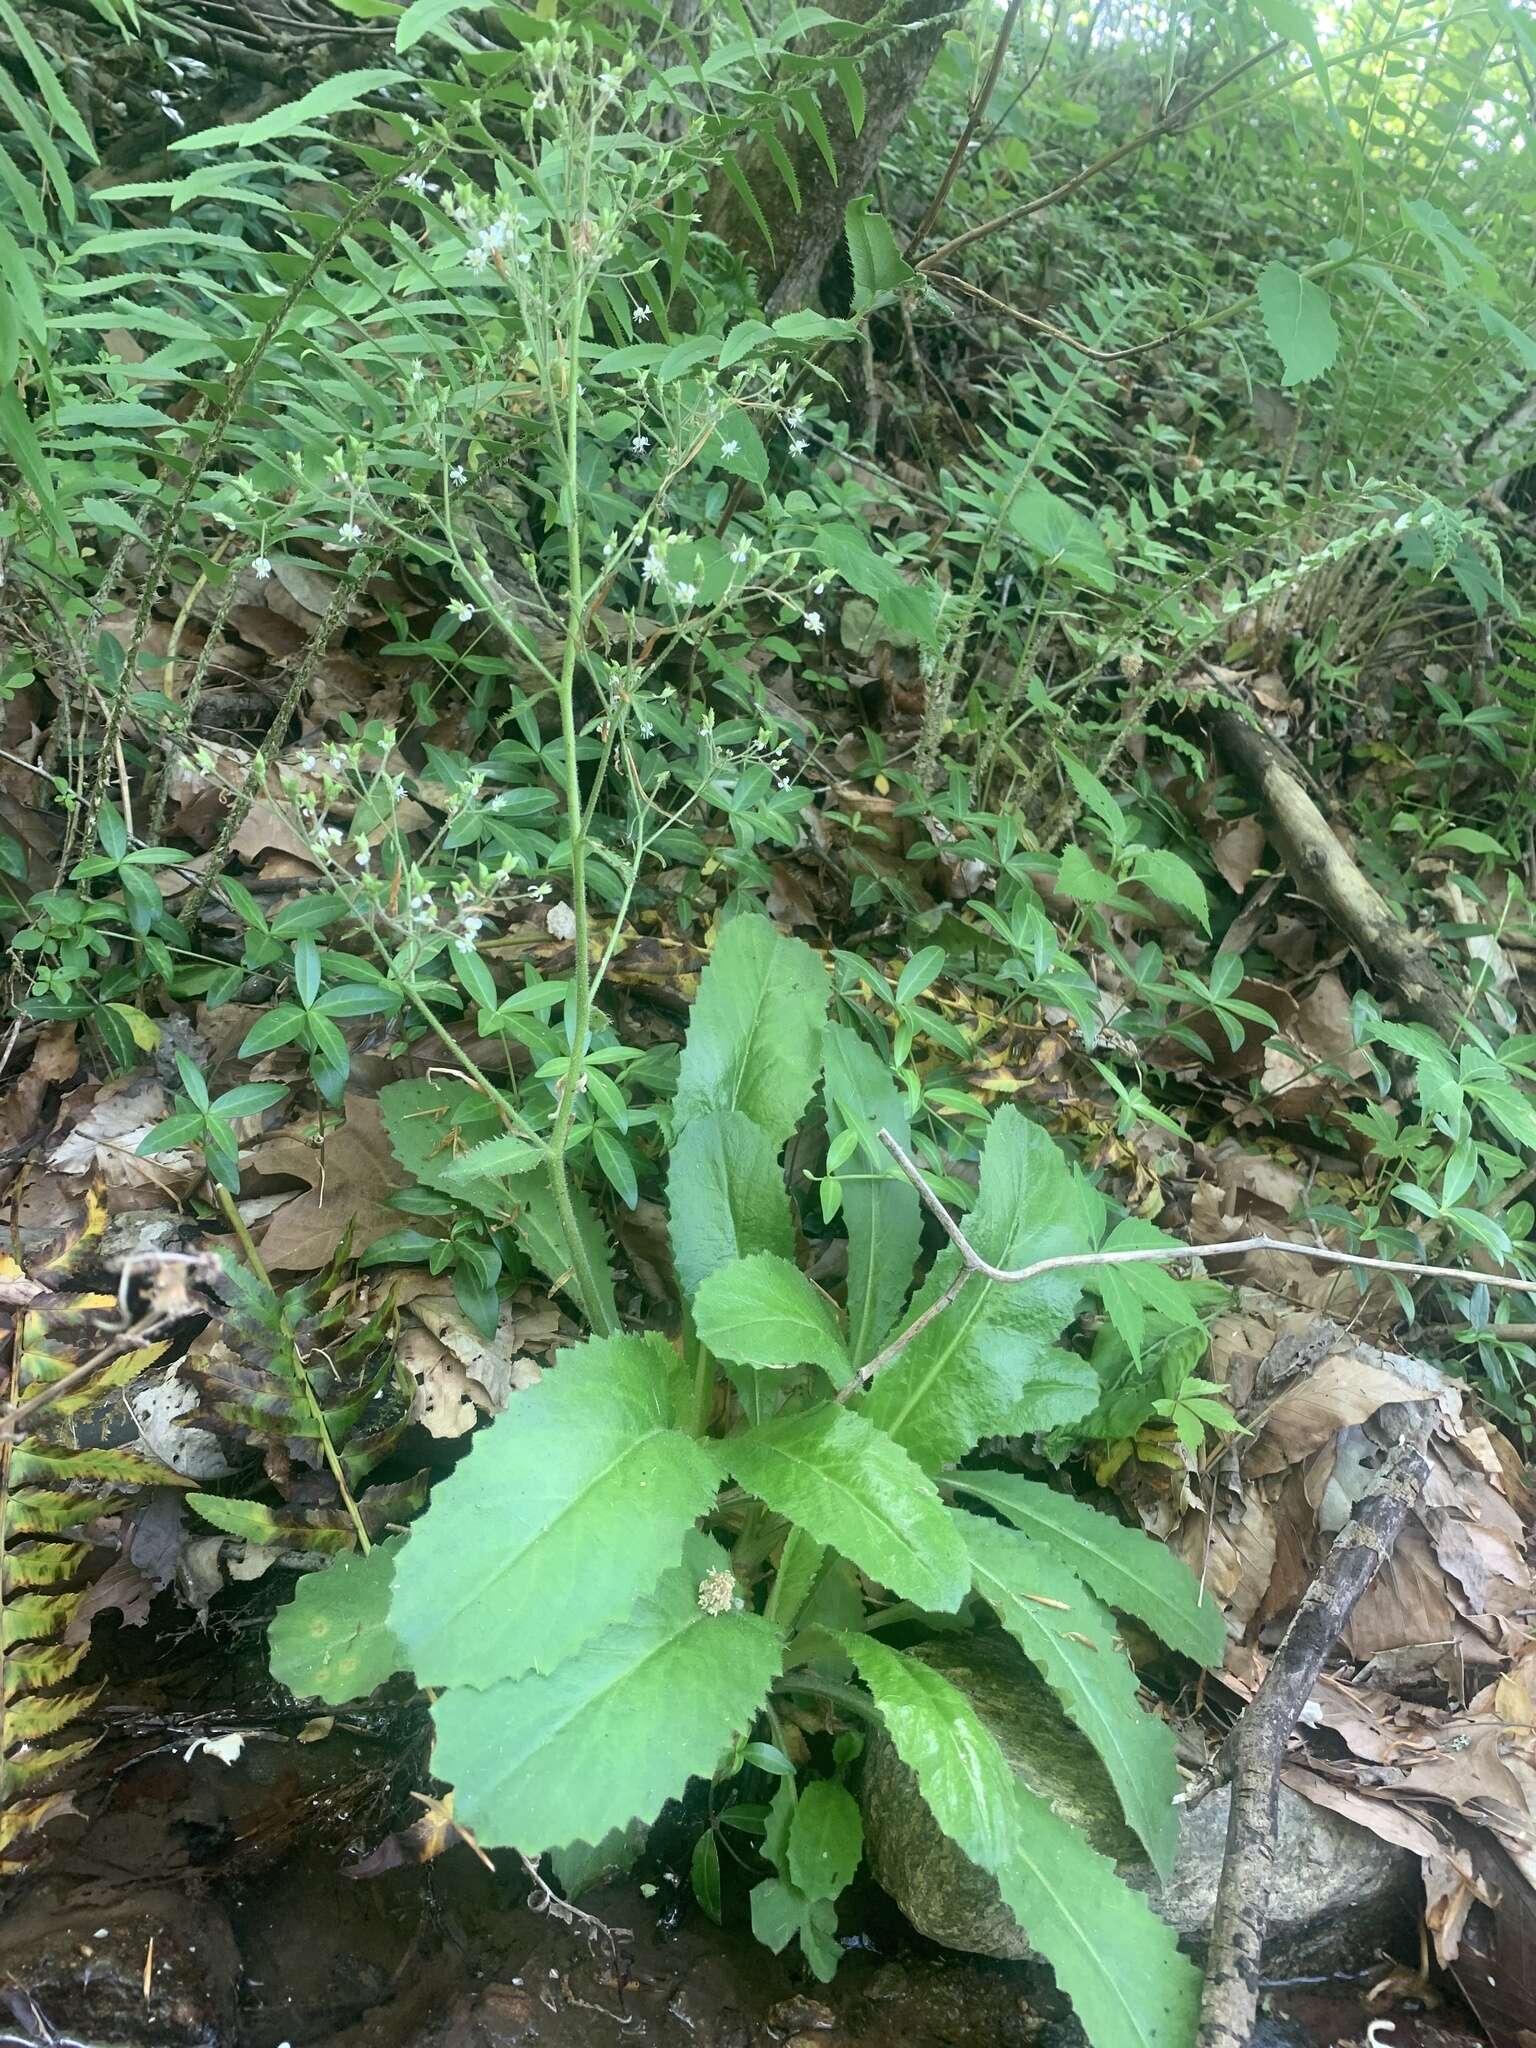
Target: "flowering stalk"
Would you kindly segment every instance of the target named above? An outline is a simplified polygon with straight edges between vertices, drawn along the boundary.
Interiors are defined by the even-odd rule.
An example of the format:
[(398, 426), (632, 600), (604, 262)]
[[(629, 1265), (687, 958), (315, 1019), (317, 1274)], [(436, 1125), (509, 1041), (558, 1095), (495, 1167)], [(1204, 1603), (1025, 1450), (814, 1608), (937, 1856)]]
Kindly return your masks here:
[(575, 676), (585, 621), (581, 540), (577, 495), (580, 387), (574, 342), (580, 331), (584, 294), (578, 291), (570, 328), (573, 344), (568, 362), (564, 446), (564, 491), (568, 544), (567, 626), (557, 691), (561, 723), (565, 804), (570, 835), (571, 907), (575, 924), (570, 1050), (546, 1151), (551, 1189), (565, 1235), (576, 1281), (596, 1333), (609, 1334), (606, 1317), (577, 1222), (565, 1157), (586, 1055), (592, 1008), (592, 985), (589, 946), (590, 920), (586, 881), (587, 818), (582, 801), (575, 710)]

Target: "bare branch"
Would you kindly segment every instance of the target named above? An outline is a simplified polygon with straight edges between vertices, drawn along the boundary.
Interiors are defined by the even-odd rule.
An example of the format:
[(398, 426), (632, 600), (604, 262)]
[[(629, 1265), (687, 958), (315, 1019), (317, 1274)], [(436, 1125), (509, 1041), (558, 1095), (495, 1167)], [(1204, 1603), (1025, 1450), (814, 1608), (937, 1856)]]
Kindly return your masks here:
[(926, 274), (953, 258), (961, 249), (1049, 208), (1072, 194), (1095, 177), (1163, 135), (1185, 127), (1200, 107), (1240, 76), (1286, 47), (1287, 39), (1280, 38), (1232, 66), (1211, 85), (1192, 100), (1173, 109), (1051, 190), (949, 240), (916, 265)]
[(1460, 1268), (1378, 1258), (1262, 1234), (1209, 1244), (1144, 1247), (1059, 1255), (1011, 1269), (995, 1266), (978, 1253), (908, 1154), (888, 1130), (880, 1129), (879, 1138), (960, 1253), (962, 1266), (942, 1295), (901, 1332), (842, 1389), (836, 1398), (843, 1403), (865, 1388), (956, 1297), (974, 1274), (1004, 1285), (1018, 1285), (1052, 1272), (1141, 1264), (1167, 1265), (1194, 1258), (1201, 1260), (1263, 1252), (1411, 1278), (1436, 1279), (1536, 1295), (1536, 1281), (1515, 1275), (1489, 1274)]

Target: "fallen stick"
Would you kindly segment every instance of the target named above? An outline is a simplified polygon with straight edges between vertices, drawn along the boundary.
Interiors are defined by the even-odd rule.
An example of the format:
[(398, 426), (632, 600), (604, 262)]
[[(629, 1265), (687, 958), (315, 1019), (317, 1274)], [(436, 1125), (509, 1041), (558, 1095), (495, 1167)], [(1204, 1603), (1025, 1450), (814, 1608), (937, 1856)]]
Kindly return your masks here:
[(1325, 1659), (1358, 1602), (1386, 1560), (1429, 1475), (1428, 1460), (1416, 1442), (1407, 1439), (1396, 1447), (1375, 1484), (1361, 1499), (1302, 1600), (1259, 1689), (1225, 1743), (1215, 1769), (1191, 1792), (1188, 1803), (1226, 1775), (1232, 1785), (1225, 1852), (1207, 1959), (1197, 2048), (1247, 2048), (1256, 2018), (1275, 1849), (1281, 1754), (1310, 1696)]
[(1393, 985), (1409, 1014), (1454, 1042), (1463, 1024), (1463, 1014), (1426, 953), (1348, 854), (1303, 785), (1299, 768), (1286, 749), (1234, 710), (1217, 710), (1211, 727), (1218, 751), (1263, 806), (1269, 836), (1297, 888), (1321, 908), (1377, 978)]

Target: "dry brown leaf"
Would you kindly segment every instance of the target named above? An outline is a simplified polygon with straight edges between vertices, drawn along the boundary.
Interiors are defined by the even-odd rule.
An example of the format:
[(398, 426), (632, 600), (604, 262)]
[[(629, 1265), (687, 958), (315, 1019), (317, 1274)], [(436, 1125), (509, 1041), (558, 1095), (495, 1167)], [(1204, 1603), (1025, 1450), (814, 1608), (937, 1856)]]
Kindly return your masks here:
[(260, 1244), (267, 1266), (293, 1272), (315, 1271), (326, 1265), (349, 1232), (352, 1252), (358, 1255), (379, 1237), (404, 1226), (405, 1218), (386, 1203), (390, 1192), (407, 1184), (383, 1130), (376, 1099), (348, 1091), (343, 1104), (344, 1122), (326, 1129), (316, 1144), (298, 1126), (256, 1144), (249, 1153), (250, 1177), (297, 1179), (306, 1187), (275, 1211)]
[(72, 1079), (79, 1064), (79, 1052), (75, 1042), (77, 1027), (73, 1021), (56, 1021), (41, 1025), (26, 1069), (11, 1082), (0, 1102), (0, 1151), (30, 1141), (37, 1132), (42, 1102), (48, 1088)]
[(1266, 841), (1265, 831), (1257, 817), (1251, 816), (1237, 821), (1220, 832), (1211, 847), (1213, 862), (1234, 893), (1242, 895), (1262, 859)]
[(48, 1164), (62, 1174), (99, 1176), (106, 1182), (111, 1208), (163, 1207), (167, 1194), (179, 1201), (201, 1177), (202, 1164), (188, 1151), (173, 1151), (139, 1159), (135, 1148), (171, 1111), (170, 1097), (153, 1077), (135, 1075), (107, 1081), (95, 1090), (89, 1103), (83, 1100), (91, 1091), (78, 1089), (67, 1107), (81, 1103), (81, 1112), (70, 1130), (48, 1153)]
[(520, 1347), (524, 1329), (517, 1305), (504, 1303), (495, 1338), (488, 1342), (476, 1331), (452, 1298), (423, 1292), (409, 1302), (401, 1328), (396, 1354), (418, 1383), (410, 1417), (436, 1438), (450, 1440), (471, 1432), (481, 1415), (500, 1413), (512, 1392), (534, 1385), (542, 1376), (541, 1366)]

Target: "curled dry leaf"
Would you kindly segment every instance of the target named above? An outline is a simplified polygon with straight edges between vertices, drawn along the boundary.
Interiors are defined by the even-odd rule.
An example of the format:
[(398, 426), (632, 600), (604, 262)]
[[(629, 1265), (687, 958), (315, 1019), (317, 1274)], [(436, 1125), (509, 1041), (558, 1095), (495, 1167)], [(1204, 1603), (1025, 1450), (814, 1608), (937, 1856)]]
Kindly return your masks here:
[(1391, 1570), (1380, 1575), (1350, 1616), (1339, 1646), (1356, 1661), (1411, 1645), (1452, 1643), (1468, 1668), (1491, 1672), (1526, 1642), (1525, 1617), (1536, 1611), (1536, 1585), (1524, 1555), (1525, 1523), (1531, 1508), (1513, 1451), (1470, 1411), (1465, 1387), (1419, 1359), (1372, 1345), (1327, 1322), (1245, 1290), (1234, 1313), (1214, 1325), (1210, 1376), (1223, 1380), (1250, 1434), (1233, 1445), (1173, 1541), (1227, 1608), (1230, 1634), (1263, 1646), (1275, 1640), (1389, 1448), (1409, 1426), (1425, 1431), (1431, 1471), (1422, 1501), (1394, 1550)]
[(405, 1307), (397, 1349), (398, 1358), (418, 1384), (410, 1416), (437, 1439), (452, 1439), (469, 1433), (482, 1415), (500, 1413), (513, 1392), (535, 1384), (542, 1376), (541, 1366), (521, 1347), (532, 1332), (548, 1327), (544, 1318), (524, 1318), (515, 1305), (504, 1305), (494, 1340), (482, 1339), (450, 1295), (419, 1293)]

